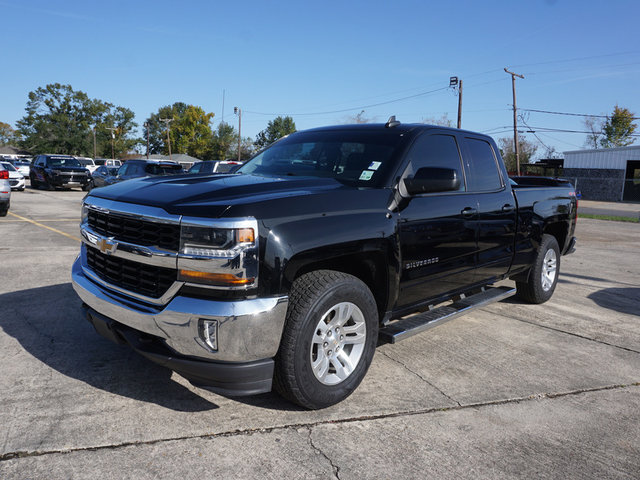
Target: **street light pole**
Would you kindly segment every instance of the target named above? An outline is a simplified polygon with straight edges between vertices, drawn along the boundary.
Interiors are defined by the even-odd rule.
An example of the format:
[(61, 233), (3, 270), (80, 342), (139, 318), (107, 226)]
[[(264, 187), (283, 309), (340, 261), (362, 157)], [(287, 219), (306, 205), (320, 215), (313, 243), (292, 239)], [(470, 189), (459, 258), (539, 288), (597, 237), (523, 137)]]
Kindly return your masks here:
[(238, 143), (238, 162), (242, 161), (241, 160), (241, 120), (242, 112), (240, 108), (238, 107), (234, 107), (234, 113), (238, 115), (239, 121)]
[(106, 127), (106, 129), (111, 131), (111, 137), (112, 155), (112, 160), (115, 159), (114, 150), (115, 131), (118, 129), (114, 127)]
[(173, 118), (167, 119), (169, 118), (165, 119), (158, 119), (161, 121), (165, 123), (166, 124), (167, 132), (167, 140), (168, 146), (169, 158), (171, 161), (172, 157), (171, 152), (170, 131), (170, 124), (173, 120)]
[(95, 125), (92, 129), (93, 137), (93, 146), (94, 160), (97, 156), (96, 137), (96, 127)]
[(514, 149), (516, 160), (517, 171), (517, 175), (520, 176), (521, 172), (520, 171), (519, 146), (518, 142), (517, 121), (516, 91), (515, 82), (515, 77), (518, 77), (524, 80), (524, 76), (510, 71), (506, 68), (504, 68), (504, 71), (512, 76), (513, 107), (513, 117), (514, 139)]
[(147, 161), (149, 158), (149, 124), (150, 123), (146, 122), (142, 125), (145, 127), (146, 131), (146, 155)]

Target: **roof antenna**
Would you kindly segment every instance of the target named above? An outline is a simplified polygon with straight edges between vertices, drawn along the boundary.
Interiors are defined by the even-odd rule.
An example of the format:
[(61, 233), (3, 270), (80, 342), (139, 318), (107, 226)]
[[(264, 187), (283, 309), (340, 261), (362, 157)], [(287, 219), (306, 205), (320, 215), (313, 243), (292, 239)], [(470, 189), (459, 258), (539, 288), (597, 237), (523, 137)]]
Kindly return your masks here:
[(390, 128), (398, 126), (402, 122), (397, 121), (395, 115), (391, 115), (393, 116), (390, 116), (386, 124), (385, 125), (386, 128)]

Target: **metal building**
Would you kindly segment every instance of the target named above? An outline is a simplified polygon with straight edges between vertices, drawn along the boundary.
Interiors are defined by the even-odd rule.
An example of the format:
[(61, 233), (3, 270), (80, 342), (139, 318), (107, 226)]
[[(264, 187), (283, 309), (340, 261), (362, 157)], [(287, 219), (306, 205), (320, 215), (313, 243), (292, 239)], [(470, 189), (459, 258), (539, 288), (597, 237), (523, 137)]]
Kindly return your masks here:
[(564, 152), (564, 166), (563, 177), (577, 180), (577, 189), (580, 190), (584, 199), (606, 201), (623, 201), (640, 202), (640, 145), (616, 148), (572, 151)]

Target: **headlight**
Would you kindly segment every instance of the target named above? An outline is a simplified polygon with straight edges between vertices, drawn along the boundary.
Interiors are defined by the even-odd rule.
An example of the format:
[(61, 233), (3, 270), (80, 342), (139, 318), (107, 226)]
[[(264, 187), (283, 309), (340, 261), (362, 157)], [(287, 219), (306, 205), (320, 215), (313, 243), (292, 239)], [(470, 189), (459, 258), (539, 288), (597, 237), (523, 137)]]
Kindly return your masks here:
[(214, 221), (189, 218), (182, 218), (180, 249), (178, 257), (178, 279), (186, 282), (207, 285), (213, 288), (226, 289), (251, 288), (257, 285), (258, 260), (257, 223), (256, 219), (227, 219)]
[(86, 224), (88, 221), (88, 213), (89, 209), (87, 205), (85, 204), (83, 204), (81, 210), (81, 224)]

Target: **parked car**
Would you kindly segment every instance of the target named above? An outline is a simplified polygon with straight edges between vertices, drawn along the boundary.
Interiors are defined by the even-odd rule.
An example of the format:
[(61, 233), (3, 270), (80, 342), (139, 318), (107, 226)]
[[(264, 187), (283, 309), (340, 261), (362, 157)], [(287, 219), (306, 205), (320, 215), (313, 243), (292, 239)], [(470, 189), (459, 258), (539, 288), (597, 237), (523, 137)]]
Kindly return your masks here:
[(238, 168), (242, 166), (243, 162), (231, 161), (202, 161), (194, 164), (187, 172), (189, 174), (201, 174), (224, 173), (233, 173)]
[(25, 178), (29, 178), (30, 170), (31, 163), (27, 160), (19, 159), (10, 159), (5, 161), (9, 161)]
[(89, 171), (81, 165), (79, 161), (73, 156), (61, 155), (52, 155), (46, 154), (36, 156), (30, 172), (30, 179), (32, 188), (42, 187), (46, 189), (52, 189), (58, 187), (70, 188), (75, 187), (86, 188), (90, 178)]
[(10, 207), (11, 188), (9, 178), (9, 171), (0, 163), (0, 216), (6, 216)]
[(90, 174), (94, 174), (92, 173), (97, 169), (99, 165), (96, 164), (93, 159), (86, 157), (75, 157), (83, 167), (87, 168)]
[[(393, 117), (386, 124), (346, 125), (296, 132), (266, 148), (241, 167), (236, 175), (140, 179), (93, 191), (83, 201), (80, 230), (83, 243), (72, 269), (72, 283), (96, 332), (115, 342), (129, 345), (149, 359), (175, 371), (198, 386), (229, 395), (248, 395), (270, 391), (272, 386), (286, 398), (306, 408), (323, 408), (347, 398), (363, 380), (379, 342), (395, 343), (485, 305), (515, 294), (523, 301), (538, 304), (551, 299), (558, 281), (562, 256), (574, 251), (577, 208), (574, 187), (561, 181), (535, 185), (511, 185), (500, 152), (492, 137), (459, 129), (417, 124), (403, 125)], [(508, 279), (516, 285), (495, 285)]]
[(176, 162), (163, 160), (132, 159), (125, 162), (118, 170), (116, 182), (142, 177), (151, 176), (157, 176), (181, 174), (184, 172), (180, 164)]
[(95, 165), (99, 165), (97, 166), (103, 165), (111, 167), (118, 167), (122, 166), (122, 162), (119, 160), (115, 159), (111, 159), (96, 158), (94, 161)]
[(87, 189), (90, 190), (94, 188), (102, 187), (116, 183), (116, 179), (118, 171), (118, 167), (109, 167), (102, 165), (97, 168), (93, 173), (91, 177), (89, 185)]
[(23, 191), (25, 188), (25, 179), (23, 175), (16, 169), (12, 163), (8, 162), (0, 162), (6, 171), (7, 170), (9, 173), (9, 180), (12, 191), (13, 190)]

